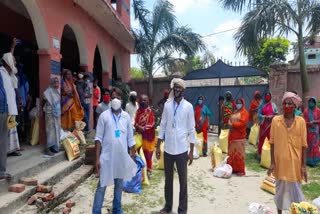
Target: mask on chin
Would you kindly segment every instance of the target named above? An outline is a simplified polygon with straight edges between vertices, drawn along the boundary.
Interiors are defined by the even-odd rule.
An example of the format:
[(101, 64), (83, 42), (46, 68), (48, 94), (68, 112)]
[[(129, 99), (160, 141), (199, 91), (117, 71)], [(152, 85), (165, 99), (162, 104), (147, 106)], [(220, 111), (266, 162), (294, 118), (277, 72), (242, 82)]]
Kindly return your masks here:
[(111, 101), (111, 106), (112, 110), (117, 111), (121, 109), (121, 100), (120, 100), (116, 98)]
[(173, 93), (174, 91), (174, 96), (175, 98), (179, 98), (182, 97), (182, 91), (174, 90)]

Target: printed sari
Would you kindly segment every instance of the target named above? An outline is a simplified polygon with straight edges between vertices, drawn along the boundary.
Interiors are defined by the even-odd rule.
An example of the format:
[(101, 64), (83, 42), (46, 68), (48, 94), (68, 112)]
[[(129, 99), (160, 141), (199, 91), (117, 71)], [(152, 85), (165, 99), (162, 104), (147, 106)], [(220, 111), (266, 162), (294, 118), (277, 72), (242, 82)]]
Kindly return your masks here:
[(241, 109), (234, 113), (230, 116), (230, 120), (232, 123), (232, 127), (231, 127), (229, 132), (228, 147), (228, 155), (229, 157), (227, 162), (231, 165), (233, 169), (233, 173), (239, 173), (239, 175), (245, 175), (245, 155), (246, 133), (246, 129), (248, 122), (249, 118), (249, 114), (245, 108), (245, 102), (243, 98), (241, 98), (241, 103), (242, 101), (243, 106)]
[(155, 121), (154, 114), (150, 107), (146, 107), (148, 108), (139, 108), (136, 113), (135, 120), (135, 129), (138, 130), (138, 126), (139, 127), (143, 129), (142, 136), (142, 148), (146, 159), (147, 165), (147, 169), (150, 170), (152, 169), (152, 157), (155, 147), (156, 142), (155, 139)]
[(260, 105), (258, 111), (258, 116), (260, 127), (259, 135), (258, 154), (260, 157), (265, 138), (268, 138), (269, 141), (270, 137), (270, 132), (271, 124), (272, 120), (267, 119), (264, 117), (269, 116), (273, 116), (279, 113), (278, 112), (276, 105), (272, 102), (270, 101), (266, 103), (265, 100), (263, 100)]
[(211, 116), (211, 112), (210, 111), (206, 105), (197, 105), (195, 108), (195, 116), (196, 128), (197, 132), (202, 132), (204, 141), (203, 144), (203, 154), (206, 155), (207, 153), (208, 147), (207, 149), (208, 135), (209, 120)]
[[(78, 93), (77, 92), (76, 88), (73, 82), (63, 79), (62, 78), (61, 91), (61, 128), (69, 130), (75, 127), (75, 121), (82, 121), (84, 116), (84, 111), (81, 105)], [(71, 92), (73, 95), (73, 97), (68, 96), (67, 94)]]
[[(316, 166), (320, 160), (319, 136), (319, 125), (317, 124), (307, 124), (307, 140), (308, 144), (307, 155), (307, 165), (312, 166)], [(320, 109), (316, 107), (313, 109), (308, 108), (304, 111), (304, 115), (306, 122), (319, 121), (320, 119)], [(316, 99), (314, 98), (309, 98), (312, 99)]]

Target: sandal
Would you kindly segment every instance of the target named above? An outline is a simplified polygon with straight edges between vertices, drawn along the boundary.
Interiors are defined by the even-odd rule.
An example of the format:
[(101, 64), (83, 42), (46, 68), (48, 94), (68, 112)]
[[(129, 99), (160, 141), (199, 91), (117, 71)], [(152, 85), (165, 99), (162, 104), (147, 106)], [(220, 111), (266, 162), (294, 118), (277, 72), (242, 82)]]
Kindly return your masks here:
[(4, 179), (8, 181), (9, 181), (13, 178), (12, 177), (9, 173), (5, 173), (4, 175), (0, 176), (0, 180), (4, 180)]

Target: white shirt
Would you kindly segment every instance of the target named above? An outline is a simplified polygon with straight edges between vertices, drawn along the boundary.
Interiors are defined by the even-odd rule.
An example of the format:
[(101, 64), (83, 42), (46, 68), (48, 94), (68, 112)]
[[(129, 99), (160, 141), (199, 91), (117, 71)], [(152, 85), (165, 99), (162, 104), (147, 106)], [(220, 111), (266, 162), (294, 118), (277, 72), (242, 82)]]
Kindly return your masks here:
[(196, 142), (195, 133), (195, 123), (193, 107), (189, 102), (183, 99), (181, 100), (179, 106), (173, 99), (167, 101), (164, 106), (164, 109), (162, 115), (159, 132), (158, 139), (164, 139), (165, 143), (164, 144), (164, 151), (169, 154), (174, 155), (181, 154), (188, 151), (189, 146), (188, 141), (193, 144), (197, 143)]
[[(115, 178), (120, 178), (125, 180), (129, 180), (136, 175), (137, 167), (135, 163), (132, 159), (128, 153), (128, 148), (129, 148), (135, 145), (133, 134), (133, 130), (130, 118), (128, 114), (123, 111), (118, 115), (114, 115), (110, 109), (101, 114), (98, 120), (96, 131), (95, 141), (99, 141), (102, 147), (101, 151), (100, 160), (101, 167), (100, 172), (100, 181), (101, 187), (113, 185)], [(115, 131), (119, 129), (120, 135), (117, 139)]]
[(104, 102), (100, 103), (99, 103), (96, 109), (96, 113), (100, 114), (109, 109), (110, 109), (110, 102), (107, 104)]
[(9, 74), (6, 69), (2, 66), (1, 68), (0, 66), (0, 74), (2, 75), (3, 83), (4, 88), (6, 93), (7, 98), (8, 112), (9, 115), (18, 115), (18, 113), (16, 101), (16, 95), (13, 84), (11, 76)]
[(126, 104), (126, 106), (125, 110), (130, 116), (130, 117), (133, 125), (135, 121), (135, 116), (137, 109), (138, 111), (139, 106), (137, 102), (136, 102), (135, 106), (134, 104), (131, 103), (133, 102), (130, 102)]

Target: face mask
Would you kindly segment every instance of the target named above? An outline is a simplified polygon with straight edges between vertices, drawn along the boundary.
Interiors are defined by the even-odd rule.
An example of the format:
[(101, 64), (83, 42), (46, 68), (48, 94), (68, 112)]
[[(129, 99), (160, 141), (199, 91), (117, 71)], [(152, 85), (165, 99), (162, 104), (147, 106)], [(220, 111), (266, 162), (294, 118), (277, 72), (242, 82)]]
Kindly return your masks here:
[(243, 104), (236, 104), (238, 110), (240, 110), (242, 108)]
[(120, 100), (116, 98), (112, 100), (111, 103), (111, 108), (115, 111), (117, 111), (121, 109), (121, 100)]
[(87, 83), (90, 83), (90, 80), (86, 80)]
[(308, 102), (308, 106), (310, 109), (314, 109), (316, 105), (316, 104), (312, 102), (310, 102), (309, 104)]
[(135, 102), (136, 101), (136, 97), (131, 96), (130, 99), (131, 102)]
[(256, 100), (257, 99), (261, 99), (261, 95), (257, 94), (259, 95), (255, 95)]
[(176, 98), (180, 98), (182, 95), (182, 91), (175, 90), (173, 91), (174, 93), (174, 97)]
[(293, 114), (295, 107), (293, 106), (288, 106), (290, 107), (286, 106), (283, 106), (283, 112), (286, 114)]
[(52, 86), (56, 89), (60, 88), (59, 87), (59, 83), (56, 83)]
[(231, 100), (231, 96), (227, 95), (229, 96), (226, 96), (226, 100), (230, 101)]
[(103, 100), (105, 103), (109, 103), (110, 99), (110, 95), (104, 95), (103, 98)]
[(203, 100), (198, 100), (198, 104), (201, 105), (203, 104)]
[(266, 95), (265, 97), (265, 101), (268, 102), (271, 100), (271, 96), (270, 95)]
[(139, 103), (141, 104), (139, 104), (141, 108), (146, 108), (147, 107), (147, 103), (143, 101), (141, 102)]

